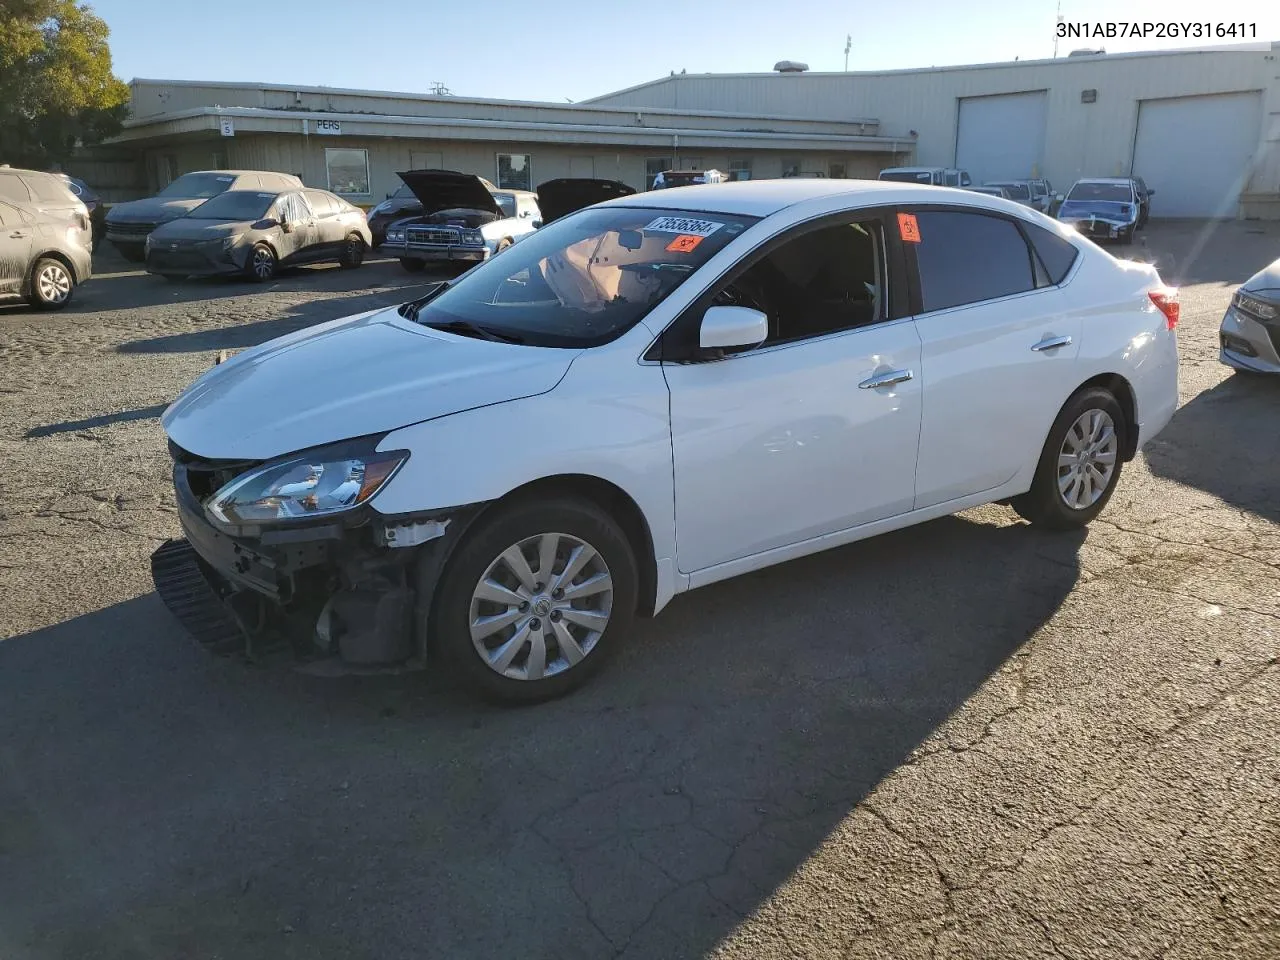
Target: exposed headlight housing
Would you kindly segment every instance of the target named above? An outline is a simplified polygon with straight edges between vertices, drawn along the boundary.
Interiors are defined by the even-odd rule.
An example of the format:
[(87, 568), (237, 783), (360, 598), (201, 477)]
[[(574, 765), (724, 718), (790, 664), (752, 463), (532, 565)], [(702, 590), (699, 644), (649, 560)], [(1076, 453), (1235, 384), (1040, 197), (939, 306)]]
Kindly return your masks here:
[(314, 519), (350, 511), (364, 504), (378, 492), (409, 457), (408, 451), (361, 452), (348, 443), (293, 456), (251, 469), (220, 488), (205, 503), (205, 511), (211, 522), (223, 528)]
[(405, 238), (405, 231), (402, 229), (395, 229), (387, 231), (386, 240), (390, 242), (403, 242)]
[(1250, 315), (1263, 320), (1272, 320), (1280, 316), (1280, 307), (1266, 302), (1238, 291), (1233, 296), (1233, 303), (1236, 308)]

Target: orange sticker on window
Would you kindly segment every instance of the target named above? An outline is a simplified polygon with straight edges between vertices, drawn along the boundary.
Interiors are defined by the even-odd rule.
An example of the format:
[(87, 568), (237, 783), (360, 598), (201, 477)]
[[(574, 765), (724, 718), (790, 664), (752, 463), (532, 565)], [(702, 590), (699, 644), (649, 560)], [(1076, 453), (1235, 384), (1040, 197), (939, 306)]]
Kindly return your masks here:
[(918, 224), (915, 215), (904, 213), (897, 214), (901, 238), (904, 242), (915, 243), (920, 243), (921, 241)]
[(665, 248), (667, 252), (687, 253), (691, 252), (705, 239), (700, 235), (684, 234), (678, 236), (669, 243)]

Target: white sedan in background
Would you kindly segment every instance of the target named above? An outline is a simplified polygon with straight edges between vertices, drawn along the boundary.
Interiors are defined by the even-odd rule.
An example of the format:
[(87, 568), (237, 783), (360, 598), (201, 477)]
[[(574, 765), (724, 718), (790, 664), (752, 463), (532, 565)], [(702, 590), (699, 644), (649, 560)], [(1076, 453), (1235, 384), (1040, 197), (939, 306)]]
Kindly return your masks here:
[(1177, 400), (1176, 296), (1149, 265), (1122, 261), (1029, 207), (971, 192), (890, 182), (790, 179), (671, 189), (613, 200), (563, 217), (459, 279), (411, 303), (310, 328), (246, 351), (205, 374), (165, 412), (184, 540), (167, 543), (152, 562), (161, 596), (206, 641), (215, 606), (232, 607), (249, 647), (284, 634), (310, 658), (353, 667), (447, 664), (472, 691), (504, 701), (545, 700), (584, 682), (623, 642), (632, 617), (657, 613), (678, 593), (808, 554), (997, 500), (1044, 528), (1080, 528), (1105, 508), (1127, 461), (1171, 419)]

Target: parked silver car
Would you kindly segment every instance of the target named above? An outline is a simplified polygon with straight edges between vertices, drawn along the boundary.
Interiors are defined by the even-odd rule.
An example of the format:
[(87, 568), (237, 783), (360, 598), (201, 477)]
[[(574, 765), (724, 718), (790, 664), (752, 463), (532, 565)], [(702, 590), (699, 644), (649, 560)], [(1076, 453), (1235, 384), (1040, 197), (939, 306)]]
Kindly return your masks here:
[(985, 186), (1000, 187), (1007, 191), (1009, 199), (1022, 205), (1030, 207), (1036, 207), (1029, 184), (1025, 181), (991, 181), (984, 184)]
[(172, 181), (154, 197), (114, 205), (106, 216), (106, 237), (126, 259), (136, 262), (144, 260), (146, 239), (157, 226), (184, 216), (210, 198), (231, 190), (263, 190), (275, 193), (304, 187), (301, 180), (293, 175), (260, 171), (214, 170), (187, 173)]
[(22, 297), (39, 309), (60, 309), (70, 302), (75, 287), (92, 277), (92, 228), (86, 208), (61, 177), (41, 172), (0, 167), (0, 298)]
[(1239, 370), (1280, 374), (1280, 258), (1246, 281), (1235, 293), (1220, 326), (1220, 361)]

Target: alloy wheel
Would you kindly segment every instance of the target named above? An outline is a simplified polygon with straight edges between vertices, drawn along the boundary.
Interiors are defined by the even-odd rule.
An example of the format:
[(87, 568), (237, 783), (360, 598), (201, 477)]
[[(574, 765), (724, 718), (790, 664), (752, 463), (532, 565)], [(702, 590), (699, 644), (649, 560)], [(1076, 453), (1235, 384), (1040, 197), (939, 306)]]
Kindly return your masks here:
[(1067, 431), (1058, 456), (1057, 472), (1059, 493), (1066, 506), (1074, 510), (1085, 510), (1097, 503), (1109, 487), (1115, 474), (1118, 455), (1118, 439), (1113, 419), (1105, 410), (1088, 409), (1078, 417)]
[(52, 262), (42, 267), (36, 277), (35, 282), (39, 295), (44, 302), (51, 305), (61, 304), (70, 297), (72, 286), (71, 278), (65, 267), (60, 264)]
[(271, 251), (262, 246), (253, 251), (252, 269), (255, 277), (261, 280), (270, 279), (275, 269), (275, 259)]
[(510, 546), (491, 562), (472, 591), (469, 616), (471, 640), (476, 651), (491, 670), (510, 679), (535, 681), (561, 674), (579, 664), (596, 646), (610, 621), (614, 592), (613, 577), (602, 555), (587, 542), (567, 534), (549, 532), (530, 537)]

